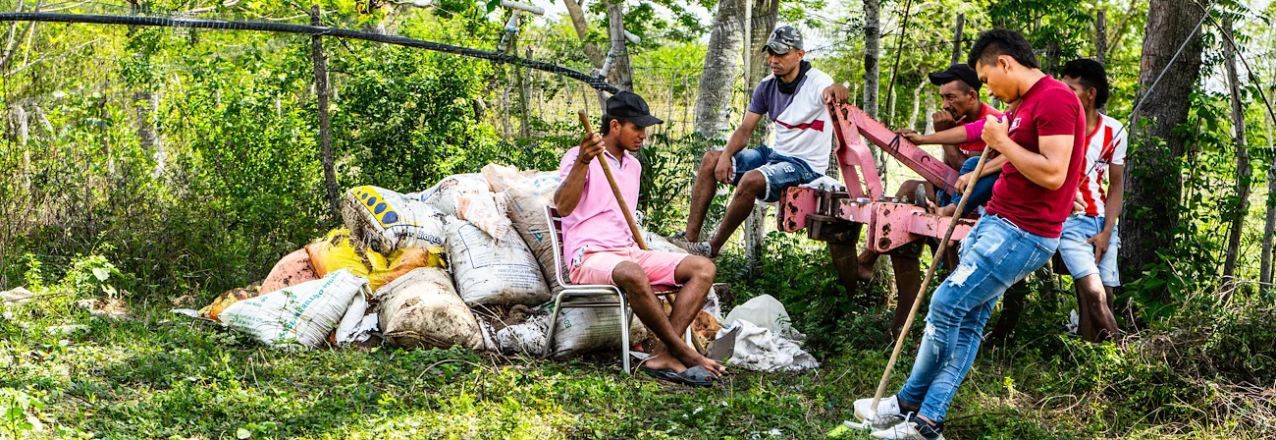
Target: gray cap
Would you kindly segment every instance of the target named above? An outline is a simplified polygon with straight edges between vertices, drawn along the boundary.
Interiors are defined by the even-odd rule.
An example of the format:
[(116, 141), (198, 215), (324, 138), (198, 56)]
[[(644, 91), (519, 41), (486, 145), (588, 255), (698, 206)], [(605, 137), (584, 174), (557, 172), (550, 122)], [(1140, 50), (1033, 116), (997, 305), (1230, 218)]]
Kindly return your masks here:
[(779, 55), (784, 55), (791, 49), (803, 49), (803, 38), (800, 32), (795, 28), (789, 25), (783, 25), (775, 29), (771, 34), (763, 49), (764, 51), (769, 50)]

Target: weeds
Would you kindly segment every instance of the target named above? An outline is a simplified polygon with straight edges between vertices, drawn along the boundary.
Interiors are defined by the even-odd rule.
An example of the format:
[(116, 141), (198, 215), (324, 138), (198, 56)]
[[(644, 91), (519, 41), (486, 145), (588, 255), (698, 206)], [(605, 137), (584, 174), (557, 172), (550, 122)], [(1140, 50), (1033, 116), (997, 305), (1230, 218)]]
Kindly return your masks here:
[[(130, 278), (126, 273), (97, 274), (114, 265), (99, 256), (77, 258), (60, 279), (49, 278), (46, 264), (28, 260), (28, 275), (46, 281), (39, 301), (7, 306), (0, 324), (0, 412), (6, 438), (295, 438), (318, 439), (403, 438), (866, 438), (837, 428), (850, 417), (852, 400), (872, 394), (889, 353), (888, 310), (842, 310), (843, 296), (830, 274), (813, 268), (804, 276), (783, 278), (797, 261), (821, 261), (826, 252), (804, 240), (777, 236), (756, 280), (735, 280), (737, 301), (767, 292), (787, 303), (795, 326), (811, 336), (806, 344), (824, 364), (815, 372), (766, 374), (734, 371), (717, 388), (693, 390), (620, 374), (613, 353), (561, 363), (522, 358), (492, 358), (462, 349), (411, 351), (386, 347), (370, 350), (277, 351), (214, 325), (179, 318), (162, 309), (137, 306), (134, 320), (97, 317), (73, 305), (70, 299), (104, 296), (111, 281)], [(1019, 339), (987, 345), (954, 402), (946, 436), (965, 439), (1220, 438), (1276, 436), (1271, 427), (1276, 410), (1269, 384), (1271, 360), (1265, 355), (1273, 329), (1270, 302), (1257, 298), (1233, 303), (1232, 310), (1185, 304), (1167, 325), (1175, 330), (1148, 329), (1122, 344), (1092, 345), (1061, 333), (1067, 305), (1030, 296)], [(903, 384), (914, 347), (908, 347), (890, 389)], [(67, 301), (48, 300), (44, 295), (64, 288)], [(728, 252), (724, 265), (741, 258)]]

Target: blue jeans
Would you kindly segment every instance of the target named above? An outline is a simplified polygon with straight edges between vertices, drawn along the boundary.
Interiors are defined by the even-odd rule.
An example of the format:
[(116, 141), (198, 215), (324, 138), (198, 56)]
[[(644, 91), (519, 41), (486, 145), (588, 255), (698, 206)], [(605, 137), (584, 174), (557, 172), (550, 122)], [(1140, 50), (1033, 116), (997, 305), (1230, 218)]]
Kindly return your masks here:
[(734, 169), (734, 173), (731, 183), (736, 186), (745, 173), (752, 170), (757, 170), (762, 173), (766, 180), (766, 192), (758, 199), (767, 202), (777, 202), (785, 188), (808, 183), (818, 178), (822, 174), (814, 172), (804, 160), (775, 153), (771, 148), (764, 145), (755, 148), (741, 150), (732, 157)]
[[(976, 208), (984, 205), (991, 200), (994, 185), (1001, 173), (997, 173), (983, 177), (977, 180), (971, 193), (970, 198), (963, 211), (962, 216), (968, 215)], [(959, 204), (963, 196), (961, 192), (954, 194), (949, 194), (942, 189), (937, 191), (937, 196), (939, 200), (939, 206), (946, 206), (950, 204)], [(970, 157), (964, 163), (958, 175), (962, 175), (973, 172), (978, 164), (979, 157)]]
[(1004, 218), (985, 214), (959, 247), (961, 265), (938, 287), (930, 304), (925, 331), (910, 377), (898, 396), (905, 404), (921, 406), (918, 414), (934, 422), (942, 422), (956, 391), (971, 367), (981, 342), (983, 329), (995, 305), (1007, 288), (1042, 266), (1054, 255), (1060, 239), (1042, 237), (1026, 232)]

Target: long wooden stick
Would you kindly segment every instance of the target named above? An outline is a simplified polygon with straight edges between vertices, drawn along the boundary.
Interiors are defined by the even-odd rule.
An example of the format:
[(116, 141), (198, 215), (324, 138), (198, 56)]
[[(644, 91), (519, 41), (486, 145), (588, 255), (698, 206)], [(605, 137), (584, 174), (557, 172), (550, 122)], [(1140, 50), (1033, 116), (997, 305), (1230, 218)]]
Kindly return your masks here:
[[(633, 237), (635, 241), (641, 249), (648, 250), (648, 246), (642, 236), (639, 228), (622, 194), (614, 177), (612, 170), (608, 161), (601, 154), (596, 157), (600, 162), (603, 171), (624, 216), (628, 224)], [(594, 134), (587, 112), (579, 109), (578, 114), (581, 123), (587, 134), (592, 135)]]
[(932, 263), (929, 268), (899, 335), (892, 354), (877, 388), (871, 406), (871, 411), (876, 414), (878, 405), (882, 398), (907, 336), (909, 329), (914, 321), (915, 316), (930, 284), (937, 270), (939, 263), (947, 248), (949, 241), (969, 199), (975, 185), (978, 181), (990, 152), (991, 147), (985, 147), (978, 161), (971, 180), (963, 192), (963, 196), (944, 235), (932, 259)]

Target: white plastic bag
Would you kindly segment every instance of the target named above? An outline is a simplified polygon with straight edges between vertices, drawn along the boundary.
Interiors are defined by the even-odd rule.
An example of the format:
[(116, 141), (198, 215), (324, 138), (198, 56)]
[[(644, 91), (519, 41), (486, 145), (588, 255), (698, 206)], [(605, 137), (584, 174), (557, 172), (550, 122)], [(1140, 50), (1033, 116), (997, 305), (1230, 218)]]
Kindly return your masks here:
[(411, 348), (447, 348), (457, 345), (472, 349), (483, 349), (484, 343), (478, 323), (473, 314), (456, 293), (446, 272), (439, 268), (428, 267), (416, 269), (386, 285), (375, 293), (380, 306), (377, 312), (382, 330), (387, 340), (397, 346)]
[(307, 282), (256, 297), (239, 301), (229, 306), (219, 314), (219, 318), (229, 327), (245, 332), (272, 346), (298, 344), (310, 348), (316, 348), (322, 345), (346, 312), (356, 295), (360, 295), (369, 281), (344, 269), (330, 273), (322, 279)]
[(360, 243), (367, 244), (375, 252), (389, 254), (396, 250), (412, 248), (423, 248), (432, 253), (441, 253), (444, 245), (443, 214), (426, 203), (389, 190), (372, 186), (357, 186), (346, 192), (342, 208), (342, 217), (352, 236)]
[(487, 304), (511, 305), (518, 304), (537, 305), (550, 300), (550, 293), (536, 259), (526, 244), (511, 230), (507, 230), (505, 237), (495, 240), (473, 224), (448, 217), (446, 223), (447, 243), (458, 290), (465, 303), (470, 305)]
[(806, 337), (791, 327), (791, 320), (782, 303), (770, 295), (764, 294), (747, 301), (731, 310), (724, 320), (729, 323), (738, 320), (744, 320), (784, 336), (797, 339), (802, 339)]
[(741, 329), (735, 337), (735, 344), (729, 360), (731, 365), (751, 370), (767, 372), (774, 371), (791, 371), (818, 368), (819, 364), (813, 356), (801, 349), (798, 343), (745, 320), (736, 320), (718, 332), (717, 338), (722, 338), (737, 328)]
[(423, 193), (424, 201), (445, 214), (470, 222), (492, 237), (503, 240), (511, 226), (511, 222), (505, 215), (506, 209), (502, 200), (498, 201), (486, 180), (479, 174), (464, 174), (451, 176), (442, 180), (437, 186)]

